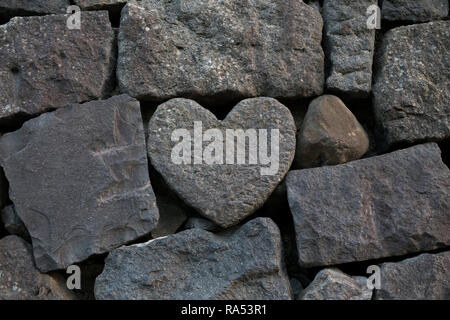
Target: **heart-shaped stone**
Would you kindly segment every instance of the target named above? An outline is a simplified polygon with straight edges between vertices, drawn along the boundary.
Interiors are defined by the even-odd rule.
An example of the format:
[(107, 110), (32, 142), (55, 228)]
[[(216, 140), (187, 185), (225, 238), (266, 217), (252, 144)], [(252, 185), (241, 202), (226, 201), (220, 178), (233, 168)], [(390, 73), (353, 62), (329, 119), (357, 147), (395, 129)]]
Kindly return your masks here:
[(150, 121), (148, 128), (148, 152), (152, 165), (163, 177), (171, 188), (189, 205), (206, 217), (223, 227), (229, 227), (236, 224), (262, 206), (265, 201), (281, 181), (289, 169), (294, 158), (296, 141), (296, 128), (291, 112), (274, 98), (255, 98), (244, 100), (236, 105), (223, 121), (219, 121), (211, 112), (205, 109), (194, 101), (185, 99), (173, 99), (159, 106)]

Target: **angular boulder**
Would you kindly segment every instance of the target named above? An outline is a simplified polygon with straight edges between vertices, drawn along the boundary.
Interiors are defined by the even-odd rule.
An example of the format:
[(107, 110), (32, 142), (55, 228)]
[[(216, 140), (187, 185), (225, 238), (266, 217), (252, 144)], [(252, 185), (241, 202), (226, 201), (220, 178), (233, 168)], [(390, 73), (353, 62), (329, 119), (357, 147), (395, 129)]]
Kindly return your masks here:
[(118, 78), (120, 87), (123, 92), (140, 99), (163, 100), (176, 97), (197, 98), (240, 99), (250, 97), (263, 96), (291, 98), (315, 96), (322, 94), (324, 78), (324, 55), (321, 47), (322, 29), (322, 17), (318, 11), (298, 0), (245, 0), (239, 1), (229, 0), (219, 1), (199, 0), (195, 1), (185, 0), (157, 0), (137, 1), (133, 0), (128, 2), (122, 12), (119, 36)]
[(450, 170), (442, 161), (439, 148), (435, 143), (420, 145), (388, 154), (347, 163), (341, 165), (292, 171), (288, 173), (286, 180), (289, 203), (294, 220), (300, 265), (306, 267), (323, 266), (395, 256), (435, 249), (450, 245)]
[(330, 95), (324, 95), (312, 101), (309, 107), (302, 125), (297, 137), (297, 149), (295, 161), (300, 168), (308, 168), (326, 165), (333, 165), (343, 163), (361, 158), (367, 151), (369, 147), (369, 141), (368, 136), (364, 129), (352, 113), (338, 97)]
[(384, 134), (387, 146), (402, 144), (410, 144), (425, 141), (435, 141), (448, 139), (450, 135), (450, 62), (448, 51), (450, 44), (450, 21), (439, 21), (396, 28), (387, 32), (381, 46), (380, 56), (377, 60), (377, 73), (374, 81), (373, 98), (375, 117)]
[(70, 30), (66, 24), (69, 15), (51, 15), (39, 17), (16, 17), (0, 28), (0, 106), (0, 122), (4, 123), (11, 118), (22, 116), (32, 116), (43, 112), (62, 107), (72, 103), (79, 103), (104, 97), (111, 88), (115, 61), (114, 46), (114, 33), (109, 21), (108, 12), (83, 12), (80, 30)]
[(356, 1), (340, 0), (324, 0), (322, 13), (324, 18), (324, 47), (330, 67), (329, 75), (326, 80), (326, 86), (329, 91), (343, 94), (352, 98), (365, 98), (370, 95), (372, 82), (372, 67), (375, 42), (375, 30), (367, 27), (368, 16), (366, 14), (367, 9), (372, 5), (377, 4), (378, 0), (360, 0)]
[(282, 267), (281, 241), (278, 227), (269, 219), (258, 218), (247, 223), (238, 229), (234, 229), (220, 235), (216, 235), (200, 229), (189, 230), (141, 244), (118, 248), (108, 255), (103, 273), (96, 279), (95, 288), (96, 299), (108, 300), (117, 299), (172, 299), (176, 300), (245, 299), (259, 300), (276, 299), (292, 299), (288, 276)]
[(316, 276), (310, 285), (301, 292), (299, 300), (371, 300), (372, 296), (372, 290), (367, 288), (367, 278), (361, 277), (351, 277), (337, 269), (322, 269)]
[(375, 291), (375, 300), (450, 300), (450, 251), (437, 254), (422, 254), (418, 256), (395, 263), (384, 263), (380, 265), (380, 277), (381, 285), (380, 289)]
[(387, 21), (416, 23), (442, 19), (448, 15), (449, 11), (449, 4), (448, 0), (384, 0), (382, 7), (382, 18)]
[(0, 160), (10, 184), (10, 197), (14, 204), (18, 215), (24, 223), (32, 238), (34, 255), (37, 267), (44, 272), (63, 268), (83, 260), (94, 254), (104, 253), (150, 232), (157, 225), (158, 211), (149, 178), (144, 134), (139, 102), (125, 95), (120, 95), (106, 100), (89, 102), (81, 105), (72, 105), (27, 121), (20, 130), (4, 135), (0, 140)]
[[(269, 98), (245, 99), (235, 106), (223, 121), (219, 121), (213, 114), (192, 100), (184, 99), (172, 99), (158, 107), (149, 122), (148, 155), (153, 166), (184, 202), (204, 216), (224, 228), (235, 225), (261, 207), (289, 170), (295, 154), (295, 140), (296, 128), (290, 111), (275, 99)], [(228, 147), (228, 141), (233, 142), (232, 146)], [(238, 164), (238, 158), (244, 161)], [(249, 154), (253, 157), (252, 163)]]
[(69, 300), (76, 299), (75, 294), (67, 289), (66, 283), (63, 277), (57, 275), (53, 276), (42, 274), (35, 268), (33, 260), (32, 247), (22, 239), (16, 236), (8, 236), (0, 239), (0, 300)]

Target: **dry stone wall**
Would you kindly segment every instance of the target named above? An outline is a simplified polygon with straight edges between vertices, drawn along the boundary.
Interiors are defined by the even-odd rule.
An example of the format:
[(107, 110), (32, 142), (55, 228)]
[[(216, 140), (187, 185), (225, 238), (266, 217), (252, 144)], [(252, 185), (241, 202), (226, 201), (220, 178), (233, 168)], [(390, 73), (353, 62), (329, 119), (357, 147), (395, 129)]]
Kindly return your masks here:
[[(450, 299), (450, 172), (449, 168), (450, 122), (450, 25), (448, 0), (393, 1), (209, 0), (52, 0), (20, 1), (0, 0), (0, 299), (261, 299), (294, 300)], [(69, 286), (67, 270), (80, 269), (81, 287)]]

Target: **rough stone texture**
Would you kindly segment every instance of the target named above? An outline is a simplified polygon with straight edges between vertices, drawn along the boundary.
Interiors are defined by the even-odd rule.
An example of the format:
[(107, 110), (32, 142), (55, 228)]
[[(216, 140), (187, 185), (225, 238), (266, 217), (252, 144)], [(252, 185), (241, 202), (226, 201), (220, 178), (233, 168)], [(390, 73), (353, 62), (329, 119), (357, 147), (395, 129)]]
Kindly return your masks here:
[(306, 267), (330, 265), (401, 255), (440, 248), (450, 244), (450, 171), (441, 160), (440, 151), (436, 144), (430, 143), (398, 151), (385, 155), (351, 162), (342, 165), (292, 171), (287, 176), (288, 199), (294, 219), (300, 265)]
[(74, 3), (79, 6), (82, 10), (91, 10), (108, 9), (118, 7), (120, 7), (126, 4), (128, 0), (75, 0)]
[(367, 151), (369, 147), (369, 141), (368, 136), (364, 129), (352, 113), (339, 98), (331, 95), (324, 95), (312, 101), (309, 107), (301, 128), (297, 137), (297, 141), (296, 164), (301, 168), (307, 168), (328, 165), (334, 165), (343, 163), (361, 158)]
[(15, 210), (14, 205), (10, 205), (3, 208), (0, 212), (0, 219), (3, 223), (5, 228), (10, 234), (18, 236), (26, 240), (30, 240), (30, 236), (22, 220), (20, 219)]
[(322, 269), (316, 276), (312, 283), (306, 288), (302, 292), (300, 296), (300, 300), (371, 300), (372, 296), (372, 290), (368, 289), (366, 282), (351, 277), (337, 269)]
[(102, 101), (95, 101), (79, 105), (72, 105), (27, 121), (20, 130), (4, 135), (0, 140), (0, 160), (10, 184), (10, 197), (15, 206), (17, 213), (24, 223), (32, 238), (36, 266), (43, 272), (63, 268), (83, 260), (94, 254), (104, 253), (150, 232), (157, 223), (158, 211), (149, 178), (144, 135), (139, 102), (125, 95), (121, 95)]
[(62, 107), (72, 103), (78, 103), (99, 98), (105, 96), (110, 88), (115, 59), (113, 49), (114, 34), (109, 21), (108, 12), (83, 12), (82, 26), (80, 30), (71, 30), (67, 28), (66, 23), (68, 15), (53, 15), (38, 17), (16, 17), (7, 24), (0, 27), (0, 105), (0, 121), (5, 122), (8, 118), (21, 115), (33, 115), (56, 108)]
[(56, 275), (52, 276), (40, 273), (34, 266), (31, 246), (22, 239), (16, 236), (8, 236), (0, 240), (0, 300), (59, 300), (76, 299), (75, 295), (67, 289), (65, 281), (63, 278)]
[(288, 278), (282, 266), (281, 241), (278, 227), (269, 219), (255, 219), (239, 228), (217, 236), (201, 229), (192, 229), (163, 238), (155, 239), (147, 243), (124, 247), (112, 251), (106, 259), (105, 271), (97, 278), (95, 286), (95, 295), (97, 299), (190, 299), (195, 300), (218, 299), (291, 299), (291, 291)]
[(324, 28), (324, 46), (327, 57), (329, 60), (329, 74), (326, 80), (326, 86), (329, 91), (347, 95), (353, 98), (363, 98), (368, 97), (371, 91), (372, 77), (372, 67), (375, 42), (375, 30), (367, 29), (367, 19), (366, 10), (370, 5), (377, 4), (377, 0), (360, 0), (356, 1), (340, 0), (325, 0), (323, 6)]
[[(159, 106), (149, 123), (148, 154), (152, 164), (181, 199), (204, 216), (223, 227), (229, 227), (236, 224), (262, 206), (290, 168), (295, 152), (295, 135), (296, 131), (294, 121), (288, 109), (273, 98), (255, 98), (244, 100), (236, 105), (223, 121), (219, 121), (212, 113), (202, 107), (194, 101), (185, 99), (173, 99)], [(176, 129), (187, 129), (193, 137), (194, 124), (198, 121), (202, 121), (203, 132), (212, 128), (218, 129), (222, 132), (224, 143), (226, 139), (225, 129), (241, 129), (246, 130), (250, 128), (267, 129), (267, 141), (269, 145), (272, 138), (272, 129), (279, 129), (279, 168), (273, 175), (262, 175), (261, 169), (270, 167), (261, 163), (261, 159), (258, 154), (258, 164), (248, 164), (248, 158), (245, 164), (236, 165), (236, 155), (234, 165), (226, 164), (225, 155), (222, 164), (192, 164), (175, 164), (171, 158), (172, 148), (177, 144), (171, 141), (172, 132)], [(211, 143), (205, 141), (203, 148)], [(227, 154), (225, 145), (222, 153)], [(247, 140), (246, 149), (249, 149)], [(271, 146), (266, 149), (271, 150)]]
[(420, 22), (425, 22), (444, 18), (448, 15), (449, 9), (449, 4), (448, 0), (384, 0), (382, 7), (382, 19), (389, 21)]
[(374, 85), (374, 108), (377, 121), (383, 130), (387, 145), (399, 143), (413, 143), (418, 141), (439, 140), (450, 138), (450, 56), (448, 52), (450, 45), (450, 20), (423, 24), (400, 27), (387, 32), (381, 46), (381, 52), (378, 61), (378, 69)]
[(184, 227), (186, 230), (191, 229), (197, 228), (212, 232), (216, 231), (221, 229), (218, 225), (211, 221), (206, 219), (195, 217), (190, 217), (186, 222)]
[(230, 0), (218, 1), (200, 0), (196, 1), (184, 0), (151, 0), (138, 2), (129, 0), (122, 13), (119, 38), (118, 78), (121, 91), (142, 99), (159, 100), (182, 96), (191, 98), (195, 97), (229, 99), (263, 96), (291, 98), (320, 95), (323, 91), (324, 73), (324, 55), (321, 47), (322, 29), (322, 17), (318, 11), (298, 0), (246, 0), (238, 1)]
[(424, 254), (396, 263), (385, 263), (381, 264), (381, 288), (375, 292), (375, 299), (380, 300), (450, 300), (450, 251), (437, 254)]
[(18, 15), (33, 15), (57, 13), (66, 13), (66, 9), (70, 6), (69, 0), (0, 0), (0, 19), (8, 20), (11, 17)]

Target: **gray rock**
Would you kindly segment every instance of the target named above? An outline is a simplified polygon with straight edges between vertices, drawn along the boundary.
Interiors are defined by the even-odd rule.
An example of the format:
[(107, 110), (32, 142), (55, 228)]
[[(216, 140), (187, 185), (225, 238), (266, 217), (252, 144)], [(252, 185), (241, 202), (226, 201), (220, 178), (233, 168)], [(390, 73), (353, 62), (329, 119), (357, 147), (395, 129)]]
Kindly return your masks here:
[(389, 21), (414, 22), (426, 22), (434, 20), (438, 20), (447, 17), (449, 10), (449, 4), (448, 0), (384, 0), (382, 8), (382, 19)]
[(176, 300), (245, 299), (265, 300), (270, 299), (291, 299), (289, 280), (282, 266), (281, 241), (278, 227), (269, 219), (255, 219), (236, 229), (220, 235), (216, 235), (200, 229), (193, 229), (165, 237), (152, 240), (146, 243), (119, 248), (111, 252), (107, 258), (104, 271), (95, 281), (95, 295), (97, 299), (172, 299)]
[(356, 279), (351, 277), (337, 269), (322, 269), (316, 276), (312, 283), (305, 289), (303, 291), (300, 297), (300, 300), (371, 300), (372, 296), (372, 290), (367, 288), (367, 283), (358, 278)]
[(378, 61), (378, 71), (375, 78), (373, 94), (375, 115), (378, 123), (384, 132), (387, 146), (402, 143), (414, 143), (422, 141), (436, 141), (450, 138), (450, 56), (447, 51), (450, 46), (450, 20), (423, 24), (400, 27), (387, 32), (381, 46), (381, 52)]
[(114, 34), (109, 21), (108, 12), (86, 12), (82, 14), (81, 30), (71, 30), (67, 28), (66, 23), (69, 15), (51, 15), (39, 17), (15, 17), (7, 24), (0, 27), (0, 98), (0, 121), (4, 122), (9, 118), (25, 115), (30, 116), (74, 103), (78, 103), (99, 98), (105, 96), (110, 89), (115, 59), (113, 50)]
[(306, 267), (332, 265), (401, 255), (440, 248), (450, 244), (450, 171), (442, 161), (439, 148), (435, 143), (417, 146), (380, 156), (355, 161), (335, 166), (292, 171), (287, 176), (288, 200), (294, 220), (300, 265)]
[(372, 77), (372, 67), (375, 42), (375, 31), (367, 28), (367, 17), (366, 12), (370, 5), (377, 4), (378, 0), (360, 0), (356, 1), (340, 0), (325, 0), (323, 6), (324, 28), (324, 47), (330, 66), (329, 76), (326, 80), (326, 86), (329, 91), (347, 95), (353, 98), (363, 98), (368, 97), (371, 91)]
[(144, 135), (139, 102), (125, 95), (121, 95), (102, 101), (95, 101), (56, 110), (28, 121), (18, 131), (4, 135), (0, 140), (0, 160), (10, 184), (10, 196), (20, 217), (31, 235), (36, 266), (43, 272), (63, 268), (83, 260), (94, 254), (104, 253), (150, 232), (157, 225), (158, 211), (149, 178)]
[(5, 19), (5, 20), (16, 15), (34, 15), (47, 14), (66, 13), (66, 9), (70, 6), (69, 0), (0, 0), (0, 17)]
[(380, 265), (381, 270), (381, 288), (375, 292), (375, 300), (450, 300), (450, 251), (438, 254), (422, 254), (416, 257), (408, 259), (395, 263), (384, 263)]
[(29, 234), (22, 220), (20, 219), (15, 210), (14, 205), (10, 205), (3, 208), (0, 212), (0, 219), (3, 223), (5, 228), (10, 234), (19, 236), (27, 241), (31, 239)]
[[(229, 227), (236, 224), (262, 206), (265, 201), (280, 182), (289, 169), (293, 160), (295, 151), (295, 135), (296, 131), (294, 121), (288, 109), (273, 98), (255, 98), (241, 101), (227, 116), (223, 121), (219, 121), (212, 113), (202, 107), (194, 101), (185, 99), (173, 99), (159, 106), (149, 123), (148, 152), (152, 165), (163, 177), (167, 183), (178, 195), (185, 202), (204, 216), (223, 227)], [(199, 163), (194, 164), (194, 159), (195, 152), (184, 155), (190, 163), (174, 163), (172, 155), (182, 143), (187, 143), (186, 149), (191, 150), (189, 139), (194, 145), (194, 122), (201, 122), (201, 132), (211, 129), (217, 129), (222, 134), (223, 142), (215, 144), (223, 147), (223, 157), (217, 149), (217, 161), (210, 164), (205, 163), (205, 159)], [(259, 138), (257, 164), (249, 164), (248, 151), (245, 155), (245, 164), (237, 164), (236, 152), (232, 152), (235, 161), (227, 161), (226, 129), (243, 129), (256, 129), (255, 134), (260, 136), (260, 129), (265, 129), (270, 147)], [(271, 142), (276, 136), (275, 130), (279, 130), (279, 150), (275, 150), (270, 164), (262, 164), (261, 153), (265, 153), (259, 144), (271, 151)], [(189, 136), (177, 139), (172, 142), (171, 137), (175, 129), (186, 129)], [(205, 140), (203, 147), (197, 149), (206, 155), (213, 154), (205, 148), (213, 143)], [(248, 138), (244, 144), (239, 144), (249, 150)], [(232, 150), (236, 151), (237, 142)]]
[(75, 0), (74, 3), (79, 6), (82, 10), (96, 10), (113, 9), (119, 7), (121, 7), (126, 4), (128, 0)]
[(76, 299), (75, 295), (67, 289), (64, 278), (58, 275), (50, 275), (42, 274), (34, 267), (32, 250), (30, 245), (22, 239), (16, 236), (8, 236), (0, 239), (0, 300), (68, 300)]
[(297, 137), (297, 141), (296, 164), (301, 168), (307, 168), (325, 165), (333, 165), (343, 163), (361, 158), (367, 151), (369, 147), (369, 141), (368, 136), (364, 129), (352, 113), (338, 97), (330, 95), (325, 95), (315, 99), (311, 102), (300, 130)]
[(199, 0), (195, 1), (185, 0), (150, 0), (137, 2), (133, 0), (128, 2), (122, 12), (119, 39), (118, 79), (121, 91), (140, 99), (161, 100), (175, 97), (196, 98), (218, 98), (222, 100), (262, 96), (293, 98), (319, 95), (323, 92), (324, 72), (324, 55), (321, 47), (322, 29), (322, 17), (318, 11), (298, 0), (245, 0), (239, 1), (229, 0), (219, 1)]
[(206, 219), (195, 217), (190, 217), (186, 222), (184, 227), (186, 230), (190, 229), (194, 229), (196, 228), (212, 232), (217, 231), (221, 229), (218, 225), (211, 221)]

